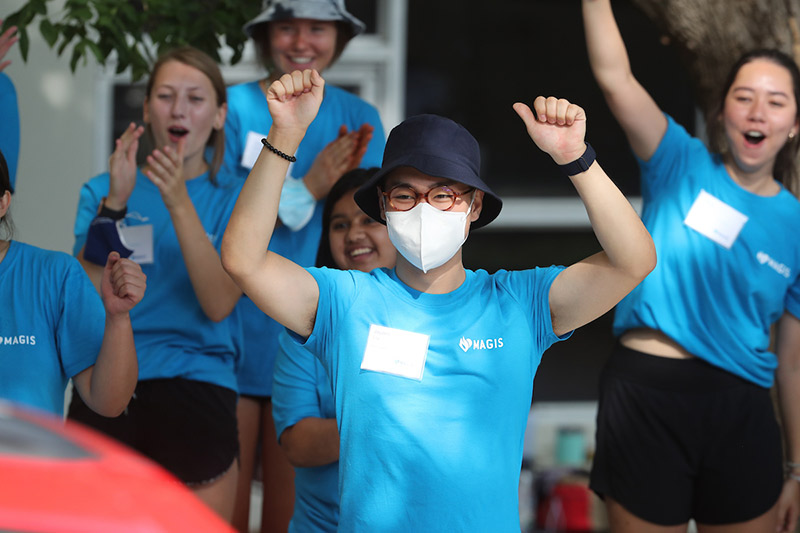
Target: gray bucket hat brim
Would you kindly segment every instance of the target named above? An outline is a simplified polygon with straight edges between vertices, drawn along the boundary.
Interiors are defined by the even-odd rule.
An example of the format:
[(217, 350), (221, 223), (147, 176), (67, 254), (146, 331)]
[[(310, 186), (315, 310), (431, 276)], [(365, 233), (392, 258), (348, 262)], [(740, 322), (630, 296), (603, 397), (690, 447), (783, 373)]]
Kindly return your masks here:
[(484, 192), (483, 207), (479, 218), (470, 227), (476, 229), (485, 226), (498, 216), (502, 208), (502, 201), (486, 184), (480, 177), (480, 152), (478, 142), (463, 126), (449, 119), (436, 115), (426, 114), (410, 117), (392, 129), (386, 143), (381, 169), (357, 190), (353, 198), (361, 209), (373, 219), (385, 224), (382, 218), (377, 187), (390, 172), (402, 166), (412, 167), (430, 176), (448, 179), (468, 185)]
[(347, 11), (343, 0), (265, 0), (260, 14), (243, 26), (243, 31), (251, 38), (255, 26), (272, 21), (295, 19), (305, 19), (329, 21), (342, 21), (350, 25), (354, 37), (365, 30), (366, 25), (360, 20)]

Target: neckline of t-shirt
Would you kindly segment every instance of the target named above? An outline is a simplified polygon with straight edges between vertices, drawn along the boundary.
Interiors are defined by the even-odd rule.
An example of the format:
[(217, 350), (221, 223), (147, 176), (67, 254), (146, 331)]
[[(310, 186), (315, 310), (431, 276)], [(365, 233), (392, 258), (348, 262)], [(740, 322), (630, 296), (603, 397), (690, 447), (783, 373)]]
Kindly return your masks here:
[(425, 307), (445, 307), (455, 305), (463, 305), (464, 301), (463, 297), (467, 293), (475, 275), (472, 271), (465, 269), (465, 278), (461, 285), (451, 292), (438, 294), (426, 293), (415, 289), (407, 285), (397, 276), (396, 269), (392, 269), (383, 271), (389, 278), (393, 282), (392, 286), (394, 291), (403, 297), (403, 299), (414, 305)]

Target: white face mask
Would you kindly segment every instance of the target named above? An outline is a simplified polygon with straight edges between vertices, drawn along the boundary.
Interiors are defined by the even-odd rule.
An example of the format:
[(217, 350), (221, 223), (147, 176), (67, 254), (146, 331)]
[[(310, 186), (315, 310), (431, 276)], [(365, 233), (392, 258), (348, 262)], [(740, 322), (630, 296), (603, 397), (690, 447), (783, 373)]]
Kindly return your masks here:
[(405, 259), (424, 272), (442, 265), (453, 257), (467, 238), (465, 231), (467, 218), (471, 210), (471, 202), (469, 209), (465, 212), (442, 211), (431, 206), (425, 202), (421, 202), (408, 211), (386, 211), (387, 228), (390, 240)]

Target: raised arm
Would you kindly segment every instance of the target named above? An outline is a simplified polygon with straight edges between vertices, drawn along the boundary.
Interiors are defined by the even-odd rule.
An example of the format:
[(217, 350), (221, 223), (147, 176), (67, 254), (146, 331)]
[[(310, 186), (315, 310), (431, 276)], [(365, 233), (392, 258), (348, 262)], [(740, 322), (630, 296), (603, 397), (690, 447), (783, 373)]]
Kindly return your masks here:
[[(785, 445), (785, 457), (790, 464), (790, 473), (795, 476), (800, 476), (800, 319), (786, 312), (778, 323), (777, 347), (778, 363), (776, 379)], [(778, 531), (787, 533), (795, 531), (800, 509), (800, 482), (796, 479), (789, 478), (785, 482), (778, 504)]]
[(626, 48), (613, 14), (610, 0), (582, 0), (582, 6), (584, 25), (590, 64), (595, 77), (613, 114), (622, 127), (635, 154), (643, 160), (649, 160), (658, 146), (667, 128), (667, 121), (658, 105), (636, 79), (632, 73)]
[[(303, 267), (267, 250), (275, 226), (281, 189), (289, 162), (278, 154), (264, 147), (250, 173), (240, 194), (223, 238), (222, 247), (222, 264), (233, 279), (261, 310), (283, 325), (302, 336), (307, 337), (313, 329), (319, 296), (319, 289), (313, 277)], [(266, 139), (272, 147), (284, 154), (294, 154), (311, 122), (315, 118), (322, 100), (324, 81), (316, 71), (308, 70), (284, 75), (271, 85), (267, 93), (268, 106), (274, 121)]]
[(103, 341), (95, 364), (74, 376), (73, 381), (76, 389), (86, 404), (97, 413), (108, 417), (118, 416), (127, 406), (136, 386), (138, 375), (138, 364), (129, 312), (143, 297), (146, 286), (146, 278), (137, 264), (132, 261), (120, 258), (118, 252), (111, 252), (102, 274), (101, 293), (106, 313), (106, 317)]
[[(644, 279), (655, 266), (655, 249), (651, 238), (634, 209), (595, 160), (587, 170), (569, 177), (585, 205), (594, 232), (604, 250), (572, 265), (558, 275), (551, 287), (549, 296), (554, 333), (561, 335), (588, 323), (608, 311)], [(550, 155), (556, 164), (567, 164), (582, 156), (586, 148), (584, 140), (586, 119), (583, 109), (565, 100), (538, 96), (534, 103), (536, 118), (527, 105), (518, 103), (513, 106), (525, 123), (529, 134), (538, 147)]]

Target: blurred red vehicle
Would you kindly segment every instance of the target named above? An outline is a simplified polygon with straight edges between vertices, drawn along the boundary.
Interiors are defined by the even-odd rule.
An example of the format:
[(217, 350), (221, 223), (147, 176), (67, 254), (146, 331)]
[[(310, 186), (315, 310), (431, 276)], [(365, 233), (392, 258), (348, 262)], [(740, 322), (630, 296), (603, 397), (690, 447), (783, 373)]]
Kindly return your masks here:
[(153, 533), (157, 532), (230, 533), (233, 529), (206, 506), (178, 480), (155, 463), (102, 435), (81, 425), (0, 402), (0, 531), (63, 533)]

